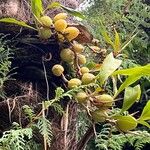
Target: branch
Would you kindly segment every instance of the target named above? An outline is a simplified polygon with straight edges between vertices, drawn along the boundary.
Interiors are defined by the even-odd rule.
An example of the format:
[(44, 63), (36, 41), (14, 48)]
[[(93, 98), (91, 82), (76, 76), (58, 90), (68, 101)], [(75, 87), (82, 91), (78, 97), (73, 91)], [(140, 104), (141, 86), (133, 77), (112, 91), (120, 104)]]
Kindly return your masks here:
[(84, 150), (84, 149), (86, 145), (89, 141), (90, 139), (94, 137), (94, 133), (93, 126), (89, 127), (89, 128), (81, 139), (82, 140), (78, 141), (77, 145), (77, 149), (75, 150)]

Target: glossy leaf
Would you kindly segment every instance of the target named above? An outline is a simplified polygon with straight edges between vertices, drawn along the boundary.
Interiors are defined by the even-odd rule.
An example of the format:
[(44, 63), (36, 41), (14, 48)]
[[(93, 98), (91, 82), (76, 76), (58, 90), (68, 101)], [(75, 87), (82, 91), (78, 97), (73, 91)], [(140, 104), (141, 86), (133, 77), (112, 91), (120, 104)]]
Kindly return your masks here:
[(135, 75), (131, 75), (133, 76), (130, 76), (123, 82), (119, 88), (117, 93), (115, 94), (114, 98), (127, 87), (129, 86), (141, 78), (140, 74), (139, 76)]
[(150, 128), (149, 122), (148, 124), (147, 122), (142, 120), (138, 120), (138, 123), (143, 125), (149, 128)]
[(122, 75), (128, 75), (128, 76), (136, 74), (136, 75), (147, 76), (145, 75), (150, 76), (150, 64), (148, 64), (144, 66), (140, 66), (132, 68), (120, 70), (115, 71), (113, 74), (114, 75), (119, 75), (117, 74)]
[(80, 12), (68, 7), (66, 7), (62, 5), (61, 6), (62, 8), (70, 14), (76, 17), (78, 17), (82, 19), (83, 19), (86, 17), (81, 13)]
[(139, 120), (150, 120), (150, 100), (149, 100), (144, 108), (140, 117)]
[(68, 7), (66, 7), (62, 5), (60, 4), (62, 3), (57, 2), (53, 2), (47, 6), (46, 10), (54, 8), (60, 8), (60, 7), (66, 11), (70, 14), (76, 17), (78, 17), (82, 19), (83, 19), (86, 17), (81, 13), (80, 12)]
[(124, 98), (123, 105), (121, 111), (122, 112), (123, 112), (129, 109), (134, 103), (140, 99), (141, 93), (140, 85), (138, 85), (134, 87), (127, 87), (125, 90)]
[(40, 18), (42, 13), (43, 13), (43, 9), (42, 0), (31, 0), (31, 5), (32, 13), (38, 18)]
[(100, 81), (101, 85), (104, 84), (104, 83), (113, 72), (118, 68), (119, 68), (120, 64), (121, 66), (122, 61), (118, 59), (115, 59), (113, 55), (113, 53), (110, 53), (105, 59), (101, 67), (100, 72), (97, 76), (97, 79)]
[(23, 21), (19, 21), (13, 18), (2, 18), (1, 20), (0, 18), (0, 22), (9, 23), (15, 24), (21, 26), (25, 27), (35, 30), (37, 30), (33, 27), (28, 25), (24, 22)]
[(114, 47), (114, 51), (115, 53), (119, 53), (121, 50), (121, 44), (119, 35), (117, 31), (115, 29), (115, 36)]

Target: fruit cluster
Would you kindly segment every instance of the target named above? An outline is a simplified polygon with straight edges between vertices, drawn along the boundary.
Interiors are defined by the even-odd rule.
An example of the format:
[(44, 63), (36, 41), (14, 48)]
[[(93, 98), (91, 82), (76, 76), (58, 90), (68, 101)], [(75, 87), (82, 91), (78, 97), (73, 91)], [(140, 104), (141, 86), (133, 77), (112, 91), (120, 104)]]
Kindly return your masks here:
[(68, 27), (67, 20), (66, 22), (67, 14), (65, 13), (60, 13), (56, 15), (53, 19), (53, 20), (48, 16), (43, 16), (38, 20), (40, 28), (39, 26), (39, 28), (38, 33), (39, 31), (39, 36), (40, 38), (45, 40), (51, 37), (52, 33), (52, 29), (54, 28), (57, 33), (57, 35), (60, 41), (64, 41), (64, 39), (68, 39), (66, 40), (70, 41), (76, 38), (79, 34), (79, 30), (75, 27)]
[[(52, 20), (50, 17), (46, 16), (41, 17), (39, 21), (41, 26), (39, 29), (39, 36), (41, 39), (45, 39), (45, 40), (51, 37), (52, 32), (51, 31), (51, 27), (54, 28), (55, 34), (57, 35), (59, 42), (67, 42), (69, 46), (66, 48), (62, 48), (60, 52), (60, 57), (63, 62), (70, 64), (73, 68), (76, 75), (75, 77), (70, 79), (71, 80), (67, 80), (64, 74), (65, 69), (64, 69), (63, 65), (59, 64), (55, 64), (52, 68), (52, 72), (55, 76), (62, 77), (67, 83), (67, 85), (68, 89), (72, 89), (82, 85), (86, 85), (97, 82), (96, 77), (96, 75), (90, 69), (85, 66), (86, 62), (86, 58), (83, 54), (84, 50), (85, 50), (85, 46), (77, 42), (75, 39), (80, 33), (78, 29), (75, 27), (68, 27), (68, 25), (66, 21), (67, 15), (66, 13), (59, 13)], [(125, 120), (123, 120), (120, 118), (111, 118), (109, 115), (109, 111), (112, 107), (114, 103), (114, 101), (113, 97), (108, 94), (107, 94), (101, 89), (102, 90), (92, 89), (88, 89), (84, 90), (79, 90), (74, 96), (77, 102), (86, 108), (88, 114), (92, 121), (97, 123), (98, 122), (105, 122), (106, 120), (115, 119), (116, 121), (116, 127), (120, 130), (124, 132), (131, 130), (135, 128), (137, 124), (135, 123), (129, 123)], [(94, 51), (99, 51), (100, 47), (94, 46), (89, 47)], [(126, 119), (133, 121), (135, 119), (131, 116), (126, 116)], [(124, 123), (126, 123), (126, 126), (124, 126)]]

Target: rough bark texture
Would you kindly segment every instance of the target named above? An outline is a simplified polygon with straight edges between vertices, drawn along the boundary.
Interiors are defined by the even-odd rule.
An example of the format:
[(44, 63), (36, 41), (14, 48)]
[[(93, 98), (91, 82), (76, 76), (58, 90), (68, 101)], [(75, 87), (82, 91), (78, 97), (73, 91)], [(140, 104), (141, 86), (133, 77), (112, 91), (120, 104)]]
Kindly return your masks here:
[[(14, 18), (28, 22), (30, 22), (31, 16), (30, 0), (0, 0), (0, 18), (5, 17), (14, 17)], [(60, 2), (64, 5), (70, 7), (74, 9), (78, 7), (80, 3), (80, 0), (57, 0)], [(47, 14), (51, 16), (53, 16), (61, 10), (55, 9), (54, 10), (48, 11)], [(52, 2), (55, 2), (55, 0), (43, 0), (43, 4), (46, 6), (48, 4)]]

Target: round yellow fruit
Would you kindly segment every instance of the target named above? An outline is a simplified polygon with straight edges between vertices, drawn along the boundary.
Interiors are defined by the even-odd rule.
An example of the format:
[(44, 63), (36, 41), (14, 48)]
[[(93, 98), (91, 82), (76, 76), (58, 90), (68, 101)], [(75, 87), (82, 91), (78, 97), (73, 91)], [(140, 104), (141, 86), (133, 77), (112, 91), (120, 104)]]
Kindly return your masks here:
[(57, 20), (64, 19), (64, 21), (67, 17), (67, 14), (65, 13), (60, 13), (56, 15), (53, 20), (54, 20), (55, 23)]
[(135, 129), (137, 126), (137, 121), (133, 116), (129, 115), (127, 116), (119, 116), (119, 117), (116, 122), (116, 126), (118, 129), (119, 130), (124, 132), (128, 132), (127, 131)]
[(52, 21), (52, 19), (48, 16), (43, 16), (40, 18), (40, 22), (42, 23), (42, 26), (49, 27), (53, 24)]
[(92, 112), (91, 113), (92, 118), (94, 122), (105, 122), (108, 117), (107, 111), (105, 110), (98, 110), (100, 109), (96, 110)]
[(109, 96), (111, 95), (105, 94), (101, 94), (103, 95), (95, 96), (95, 100), (94, 101), (97, 107), (112, 107), (114, 99), (113, 101), (113, 97)]
[(83, 84), (88, 84), (94, 81), (95, 80), (95, 76), (93, 74), (89, 73), (84, 73), (81, 80)]
[(52, 67), (52, 71), (55, 76), (61, 76), (63, 74), (64, 70), (63, 66), (62, 66), (58, 64), (57, 64)]
[(74, 54), (74, 52), (68, 48), (66, 49), (61, 50), (60, 55), (61, 59), (64, 61), (69, 63), (73, 61), (75, 57)]
[(70, 89), (80, 86), (82, 84), (81, 80), (77, 78), (74, 78), (68, 81), (68, 88)]
[(80, 103), (85, 103), (87, 100), (87, 94), (84, 92), (79, 92), (78, 94), (77, 92), (76, 98), (79, 104)]
[(86, 67), (81, 67), (80, 70), (82, 74), (88, 73), (90, 70)]
[(63, 33), (67, 26), (67, 22), (63, 19), (59, 19), (61, 20), (57, 20), (54, 24), (55, 30)]
[(78, 56), (78, 61), (79, 65), (82, 65), (86, 63), (86, 57), (84, 55), (80, 54), (78, 54), (77, 58)]
[(40, 38), (43, 39), (47, 39), (51, 37), (52, 33), (50, 29), (46, 28), (43, 28), (43, 27), (39, 29), (38, 33)]
[(76, 53), (80, 53), (84, 50), (84, 46), (83, 45), (76, 42), (73, 43), (73, 48)]
[(70, 41), (74, 39), (78, 36), (80, 32), (79, 31), (76, 27), (67, 27), (64, 32), (65, 35), (68, 40)]

